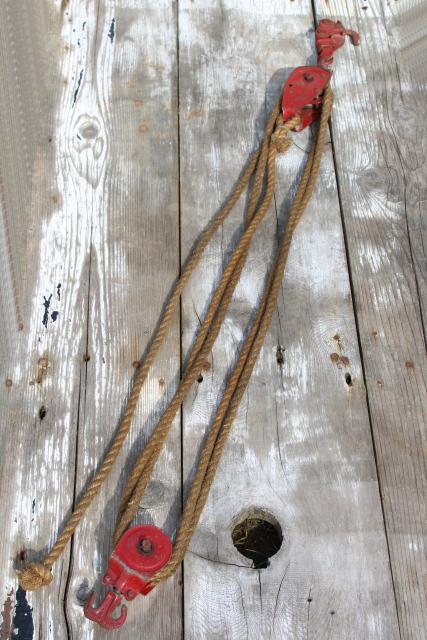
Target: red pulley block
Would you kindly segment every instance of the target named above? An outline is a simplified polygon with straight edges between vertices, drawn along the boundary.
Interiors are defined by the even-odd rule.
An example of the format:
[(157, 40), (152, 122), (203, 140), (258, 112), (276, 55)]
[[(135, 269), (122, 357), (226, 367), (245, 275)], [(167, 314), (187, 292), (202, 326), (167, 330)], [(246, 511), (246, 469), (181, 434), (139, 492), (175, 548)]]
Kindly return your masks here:
[[(84, 612), (86, 617), (108, 629), (120, 627), (125, 621), (127, 614), (127, 606), (121, 603), (122, 597), (129, 601), (134, 599), (139, 594), (147, 595), (153, 587), (150, 583), (150, 577), (168, 562), (172, 552), (172, 544), (169, 536), (160, 529), (151, 525), (138, 525), (127, 530), (118, 543), (109, 559), (108, 568), (103, 578), (103, 583), (113, 588), (115, 591), (109, 591), (99, 607), (92, 608), (96, 593), (92, 592), (84, 606)], [(115, 617), (111, 615), (119, 604), (121, 604), (121, 616)]]
[(324, 67), (332, 64), (334, 52), (344, 44), (346, 35), (350, 36), (354, 45), (359, 45), (359, 36), (357, 32), (345, 29), (341, 22), (324, 19), (319, 22), (315, 35), (316, 46), (318, 53), (318, 66), (307, 66), (297, 67), (286, 80), (282, 97), (282, 108), (283, 118), (285, 122), (296, 115), (300, 115), (300, 124), (294, 129), (300, 131), (312, 123), (319, 117), (323, 92), (331, 77), (332, 71)]
[(300, 131), (310, 124), (315, 121), (320, 113), (320, 106), (322, 101), (321, 94), (329, 81), (332, 73), (319, 66), (302, 66), (295, 69), (286, 80), (282, 97), (282, 110), (284, 122), (288, 120), (296, 115), (300, 116), (301, 121), (295, 130)]
[[(130, 602), (139, 594), (147, 595), (153, 587), (150, 583), (151, 576), (167, 563), (172, 553), (171, 539), (159, 528), (149, 525), (140, 525), (131, 528), (123, 535), (110, 557), (107, 571), (103, 578), (103, 583), (114, 589), (109, 591), (98, 608), (92, 608), (96, 593), (92, 592), (84, 606), (85, 616), (107, 629), (116, 628), (123, 624), (127, 615), (127, 606), (121, 602), (123, 597)], [(323, 92), (331, 78), (332, 72), (324, 67), (332, 64), (334, 52), (344, 44), (346, 34), (351, 37), (354, 45), (359, 45), (359, 37), (356, 32), (345, 29), (341, 23), (330, 20), (321, 20), (316, 30), (315, 38), (318, 55), (318, 66), (304, 66), (296, 68), (287, 79), (283, 90), (282, 103), (283, 120), (287, 121), (299, 114), (300, 122), (296, 128), (299, 132), (317, 119), (320, 113)], [(111, 616), (118, 605), (121, 605), (120, 615), (116, 617)]]

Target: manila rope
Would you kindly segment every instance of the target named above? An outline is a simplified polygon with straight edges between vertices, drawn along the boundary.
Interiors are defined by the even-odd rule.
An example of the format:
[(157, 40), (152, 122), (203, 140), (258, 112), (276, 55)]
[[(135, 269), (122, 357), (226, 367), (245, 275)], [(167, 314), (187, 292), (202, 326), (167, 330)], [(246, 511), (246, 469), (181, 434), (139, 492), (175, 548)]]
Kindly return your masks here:
[[(272, 202), (275, 186), (277, 153), (285, 153), (292, 144), (289, 133), (299, 122), (299, 115), (284, 123), (278, 104), (268, 120), (264, 137), (257, 151), (253, 154), (229, 198), (204, 230), (183, 268), (181, 276), (175, 284), (146, 353), (137, 371), (129, 397), (113, 441), (104, 459), (80, 499), (50, 551), (42, 561), (31, 563), (18, 572), (21, 587), (26, 590), (34, 590), (49, 584), (53, 578), (51, 568), (63, 551), (89, 506), (96, 496), (114, 464), (129, 431), (141, 390), (165, 336), (185, 285), (199, 262), (211, 238), (230, 213), (246, 188), (250, 188), (245, 227), (212, 296), (175, 394), (154, 429), (146, 446), (136, 461), (121, 498), (113, 542), (117, 543), (135, 515), (175, 416), (200, 371), (216, 340), (246, 260), (255, 231), (265, 216)], [(172, 575), (182, 561), (205, 504), (241, 399), (248, 384), (275, 309), (285, 269), (293, 234), (314, 191), (333, 101), (332, 90), (328, 84), (324, 92), (318, 128), (290, 209), (286, 226), (281, 238), (256, 314), (227, 382), (224, 391), (201, 452), (197, 468), (184, 507), (171, 556), (168, 562), (150, 578), (150, 584), (155, 585)]]

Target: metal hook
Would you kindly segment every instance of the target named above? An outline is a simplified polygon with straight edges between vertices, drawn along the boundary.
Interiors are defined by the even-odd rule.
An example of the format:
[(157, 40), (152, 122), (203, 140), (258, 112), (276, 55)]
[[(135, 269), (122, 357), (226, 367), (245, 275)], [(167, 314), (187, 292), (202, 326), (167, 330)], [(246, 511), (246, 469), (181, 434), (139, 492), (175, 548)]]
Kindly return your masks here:
[(95, 592), (92, 592), (89, 597), (84, 606), (84, 613), (87, 618), (98, 623), (101, 626), (107, 629), (117, 628), (125, 622), (127, 615), (127, 605), (121, 604), (121, 615), (116, 618), (111, 617), (111, 613), (113, 612), (117, 605), (121, 603), (121, 599), (121, 595), (112, 591), (109, 591), (100, 605), (96, 608), (92, 607), (95, 597)]
[(334, 52), (345, 44), (345, 36), (349, 36), (354, 46), (358, 46), (360, 41), (359, 34), (355, 31), (344, 27), (340, 21), (335, 21), (328, 19), (322, 19), (319, 23), (315, 33), (316, 46), (318, 53), (318, 64), (328, 66), (332, 65)]

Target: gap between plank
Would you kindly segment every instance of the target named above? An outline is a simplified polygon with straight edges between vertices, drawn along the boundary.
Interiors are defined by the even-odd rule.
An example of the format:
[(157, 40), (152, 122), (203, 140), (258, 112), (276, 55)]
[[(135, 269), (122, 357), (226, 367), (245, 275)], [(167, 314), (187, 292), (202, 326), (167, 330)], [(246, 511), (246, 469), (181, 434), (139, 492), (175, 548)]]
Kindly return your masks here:
[[(180, 128), (180, 49), (179, 45), (180, 41), (179, 18), (180, 5), (179, 0), (175, 4), (176, 10), (176, 98), (176, 102), (177, 116), (176, 120), (177, 132), (177, 174), (178, 182), (177, 186), (178, 204), (178, 276), (180, 279), (182, 272), (182, 244), (181, 213), (182, 209), (181, 194), (181, 151)], [(180, 419), (180, 453), (181, 457), (180, 464), (181, 497), (181, 513), (183, 512), (184, 504), (184, 433), (183, 404), (181, 404), (179, 413)], [(180, 566), (181, 578), (181, 634), (182, 640), (185, 638), (185, 603), (184, 594), (185, 584), (184, 559)], [(179, 303), (179, 317), (178, 321), (179, 337), (179, 362), (180, 372), (179, 379), (181, 380), (183, 372), (183, 360), (182, 317), (183, 313), (182, 306), (182, 297), (180, 294)]]
[[(77, 479), (79, 452), (79, 438), (81, 422), (80, 418), (81, 414), (85, 415), (87, 388), (88, 358), (84, 357), (84, 375), (83, 406), (81, 411), (82, 381), (82, 368), (80, 371), (77, 414), (74, 472), (74, 479), (72, 500), (71, 513), (74, 511), (76, 505), (77, 487)], [(69, 560), (65, 583), (63, 606), (64, 619), (67, 632), (67, 640), (71, 640), (72, 636), (70, 623), (67, 612), (67, 605), (70, 588), (72, 574), (74, 554), (74, 542), (75, 536), (74, 532), (70, 539)], [(91, 212), (89, 242), (88, 284), (87, 295), (86, 332), (85, 351), (86, 357), (88, 353), (89, 342), (90, 310), (91, 277), (93, 244), (92, 245), (93, 231), (93, 209)], [(100, 2), (98, 2), (95, 25), (95, 34), (94, 57), (96, 60), (96, 44), (98, 36), (100, 8)]]

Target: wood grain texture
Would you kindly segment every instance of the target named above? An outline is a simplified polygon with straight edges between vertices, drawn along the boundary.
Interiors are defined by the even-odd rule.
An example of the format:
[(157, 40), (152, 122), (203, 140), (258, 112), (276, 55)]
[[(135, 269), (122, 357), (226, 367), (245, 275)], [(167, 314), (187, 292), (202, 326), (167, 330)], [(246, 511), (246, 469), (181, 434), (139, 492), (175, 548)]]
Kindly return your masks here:
[[(0, 256), (1, 262), (0, 413), (0, 520), (0, 639), (106, 638), (106, 632), (84, 619), (81, 605), (94, 586), (101, 597), (100, 582), (109, 553), (120, 488), (180, 375), (180, 313), (145, 385), (128, 442), (111, 476), (55, 569), (53, 586), (31, 594), (18, 589), (14, 568), (48, 546), (108, 446), (127, 396), (134, 369), (150, 338), (164, 301), (195, 238), (227, 196), (263, 129), (266, 117), (291, 68), (313, 60), (313, 11), (309, 1), (224, 0), (218, 3), (207, 0), (4, 0), (0, 5), (0, 135)], [(316, 17), (336, 17), (363, 34), (358, 51), (347, 45), (336, 56), (334, 83), (336, 98), (332, 119), (335, 165), (328, 141), (316, 191), (293, 243), (279, 307), (237, 418), (208, 503), (185, 560), (185, 570), (130, 605), (127, 624), (113, 635), (118, 638), (236, 640), (332, 639), (426, 640), (425, 547), (426, 520), (425, 351), (423, 331), (426, 319), (425, 236), (425, 86), (421, 66), (412, 60), (422, 45), (422, 9), (416, 0), (389, 4), (315, 0)], [(182, 503), (181, 450), (186, 491), (204, 434), (260, 292), (310, 140), (308, 131), (295, 135), (293, 148), (279, 162), (275, 202), (259, 233), (221, 335), (183, 409), (182, 433), (177, 419), (135, 521), (158, 524), (173, 536)], [(208, 249), (182, 300), (182, 345), (184, 358), (242, 220), (243, 202)], [(283, 545), (267, 569), (257, 569), (232, 546), (231, 530), (237, 519), (254, 507), (267, 511), (282, 525)]]
[[(187, 638), (398, 638), (398, 628), (352, 304), (331, 152), (326, 150), (316, 193), (295, 238), (284, 283), (280, 307), (252, 377), (204, 513), (185, 561), (185, 629)], [(312, 24), (309, 3), (249, 2), (230, 0), (218, 6), (208, 2), (179, 3), (181, 193), (183, 255), (187, 253), (193, 239), (227, 195), (254, 143), (254, 131), (261, 134), (266, 114), (279, 95), (287, 69), (303, 63), (312, 52), (307, 34)], [(184, 407), (183, 418), (184, 475), (190, 474), (203, 434), (215, 408), (223, 378), (234, 359), (258, 295), (285, 212), (280, 203), (289, 203), (295, 177), (301, 168), (309, 142), (306, 135), (298, 135), (292, 153), (280, 160), (276, 204), (258, 235), (228, 317), (200, 383)], [(231, 529), (236, 517), (252, 507), (266, 509), (279, 521), (285, 537), (269, 568), (257, 570), (232, 546)], [(183, 346), (186, 351), (205, 308), (207, 297), (232, 244), (231, 239), (241, 220), (241, 208), (216, 240), (183, 298)], [(278, 348), (282, 350), (283, 364), (277, 362)], [(345, 381), (346, 372), (352, 375), (351, 387)]]
[(14, 564), (30, 560), (50, 542), (70, 506), (73, 497), (75, 448), (80, 396), (80, 381), (87, 314), (89, 230), (86, 212), (77, 206), (73, 171), (68, 150), (69, 137), (63, 135), (67, 124), (59, 119), (65, 111), (69, 112), (76, 84), (71, 74), (78, 69), (78, 53), (60, 38), (61, 14), (51, 2), (24, 3), (7, 1), (1, 4), (1, 60), (2, 88), (0, 123), (2, 142), (1, 164), (2, 320), (1, 430), (2, 454), (0, 511), (2, 526), (1, 549), (2, 603), (10, 596), (15, 604), (13, 615), (3, 621), (2, 638), (67, 637), (63, 611), (63, 598), (69, 558), (67, 551), (56, 569), (51, 589), (31, 594), (18, 590)]
[(421, 298), (425, 309), (426, 299), (425, 209), (427, 172), (424, 131), (426, 114), (425, 86), (419, 84), (399, 57), (399, 48), (403, 43), (399, 36), (404, 14), (379, 2), (369, 2), (365, 10), (337, 1), (316, 3), (318, 17), (339, 18), (361, 32), (361, 45), (356, 51), (348, 46), (339, 52), (334, 76), (336, 103), (333, 119), (334, 144), (358, 321), (363, 354), (381, 487), (402, 638), (420, 640), (427, 637), (426, 549), (427, 515), (426, 363)]
[[(176, 22), (172, 2), (103, 3), (87, 17), (69, 7), (76, 33), (86, 34), (89, 54), (82, 63), (87, 80), (82, 83), (72, 115), (74, 135), (81, 133), (74, 157), (81, 168), (80, 182), (88, 194), (81, 206), (91, 219), (90, 282), (87, 336), (87, 363), (82, 385), (76, 478), (76, 492), (82, 491), (89, 472), (95, 468), (109, 442), (124, 404), (135, 368), (153, 331), (166, 296), (179, 271), (179, 232), (176, 102)], [(169, 396), (179, 370), (180, 346), (179, 317), (177, 313), (169, 337), (145, 385), (130, 438), (111, 475), (75, 536), (73, 547), (73, 565), (67, 592), (67, 617), (72, 637), (103, 638), (111, 634), (83, 617), (81, 605), (93, 585), (101, 598), (106, 592), (99, 587), (111, 550), (111, 540), (120, 494), (132, 462), (143, 446), (161, 406), (164, 390)], [(156, 524), (173, 535), (181, 503), (180, 425), (178, 421), (163, 453), (136, 520)], [(143, 628), (146, 637), (170, 640), (181, 637), (181, 587), (179, 573), (147, 597), (130, 604), (126, 624), (120, 632), (121, 638), (135, 638)]]
[[(2, 128), (9, 154), (2, 158), (3, 247), (10, 245), (10, 255), (2, 252), (7, 285), (1, 289), (6, 307), (2, 395), (8, 409), (1, 422), (4, 451), (13, 451), (13, 442), (20, 442), (16, 456), (9, 456), (2, 470), (2, 515), (5, 535), (2, 544), (2, 602), (15, 604), (14, 615), (2, 620), (1, 637), (33, 638), (104, 637), (102, 629), (84, 620), (81, 606), (91, 587), (101, 579), (108, 556), (118, 494), (133, 458), (141, 447), (154, 420), (162, 392), (170, 394), (179, 366), (178, 314), (167, 343), (148, 382), (136, 417), (134, 432), (112, 478), (88, 515), (72, 546), (72, 569), (69, 573), (68, 550), (54, 568), (55, 584), (35, 594), (17, 593), (13, 557), (28, 544), (38, 550), (50, 543), (75, 499), (103, 455), (117, 423), (136, 365), (152, 332), (169, 289), (179, 270), (179, 257), (176, 68), (176, 23), (173, 3), (71, 1), (67, 3), (38, 2), (23, 20), (23, 4), (3, 4), (2, 37), (5, 82), (9, 88), (1, 104)], [(137, 518), (163, 526), (172, 535), (181, 501), (180, 430), (177, 424)], [(179, 574), (131, 611), (122, 637), (133, 637), (143, 625), (147, 638), (181, 638), (181, 591)], [(23, 295), (23, 272), (29, 273), (28, 293), (31, 297), (23, 331), (17, 333), (16, 293)], [(34, 67), (43, 71), (27, 85), (26, 57), (34, 59)], [(50, 34), (45, 55), (32, 53), (45, 33)], [(61, 61), (57, 70), (48, 59), (49, 50)], [(43, 95), (43, 108), (37, 109), (37, 87)], [(43, 406), (46, 414), (40, 419), (39, 408)], [(159, 615), (167, 606), (168, 616)]]

